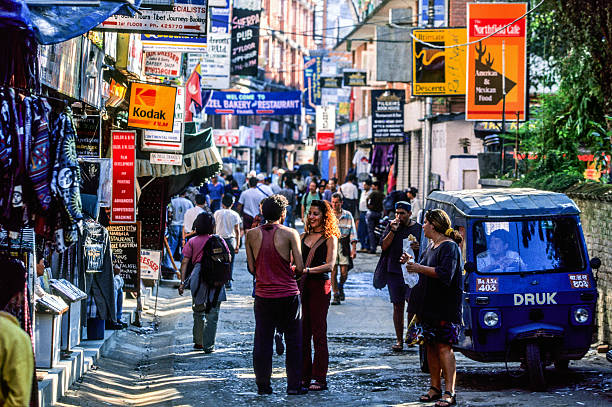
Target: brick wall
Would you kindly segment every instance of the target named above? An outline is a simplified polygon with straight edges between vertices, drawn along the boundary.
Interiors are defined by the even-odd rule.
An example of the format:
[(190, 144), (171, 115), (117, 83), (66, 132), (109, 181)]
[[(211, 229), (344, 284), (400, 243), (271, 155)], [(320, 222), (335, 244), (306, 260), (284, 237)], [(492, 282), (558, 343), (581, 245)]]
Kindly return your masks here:
[(450, 0), (449, 3), (450, 14), (449, 19), (449, 27), (465, 27), (467, 23), (466, 22), (466, 18), (467, 8), (466, 6), (467, 0)]
[(566, 194), (572, 198), (581, 210), (581, 222), (590, 258), (599, 257), (603, 266), (593, 272), (597, 279), (598, 298), (596, 319), (597, 331), (597, 341), (612, 344), (612, 243), (612, 199), (601, 199), (602, 195), (597, 198), (580, 193), (566, 191)]

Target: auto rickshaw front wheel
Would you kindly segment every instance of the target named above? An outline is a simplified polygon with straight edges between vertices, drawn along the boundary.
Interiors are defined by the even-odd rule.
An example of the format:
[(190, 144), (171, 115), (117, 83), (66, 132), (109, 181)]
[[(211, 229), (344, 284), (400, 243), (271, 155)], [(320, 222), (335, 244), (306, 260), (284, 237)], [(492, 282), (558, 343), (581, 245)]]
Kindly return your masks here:
[(534, 342), (526, 343), (525, 354), (526, 369), (528, 374), (530, 385), (533, 391), (546, 391), (546, 383), (544, 375), (544, 364), (542, 360), (539, 344)]

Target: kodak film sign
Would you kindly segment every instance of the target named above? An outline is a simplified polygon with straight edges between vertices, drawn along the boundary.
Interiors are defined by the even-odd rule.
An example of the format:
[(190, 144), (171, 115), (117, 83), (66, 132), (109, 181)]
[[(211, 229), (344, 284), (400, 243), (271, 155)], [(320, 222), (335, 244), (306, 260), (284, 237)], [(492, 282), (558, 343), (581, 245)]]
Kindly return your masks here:
[(174, 116), (176, 93), (176, 88), (174, 87), (140, 83), (131, 83), (130, 102), (128, 116), (128, 126), (138, 128), (172, 132), (174, 124)]

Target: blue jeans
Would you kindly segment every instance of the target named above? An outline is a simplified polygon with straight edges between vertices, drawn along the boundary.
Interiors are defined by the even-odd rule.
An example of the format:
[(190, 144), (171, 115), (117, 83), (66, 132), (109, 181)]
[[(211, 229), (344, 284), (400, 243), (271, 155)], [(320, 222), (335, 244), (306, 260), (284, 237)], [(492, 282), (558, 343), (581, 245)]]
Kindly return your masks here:
[(359, 223), (357, 232), (359, 241), (362, 249), (369, 250), (368, 229), (366, 218), (367, 211), (360, 211)]
[(284, 223), (285, 226), (294, 228), (295, 226), (294, 213), (294, 207), (290, 205), (291, 206), (287, 206), (286, 211), (286, 217)]
[(123, 293), (122, 289), (118, 289), (115, 293), (116, 301), (116, 314), (117, 322), (121, 322), (122, 316), (123, 295)]
[[(171, 258), (176, 250), (181, 247), (182, 237), (182, 225), (168, 225), (168, 244), (170, 248), (171, 253), (166, 252), (164, 257), (163, 266), (169, 269), (174, 269), (172, 265)], [(178, 261), (180, 263), (181, 258), (180, 253)], [(180, 270), (180, 264), (176, 264), (176, 260), (175, 263)]]
[(210, 309), (209, 312), (205, 312), (206, 304), (198, 305), (192, 304), (193, 316), (194, 321), (193, 328), (193, 338), (194, 344), (203, 346), (204, 351), (213, 351), (214, 349), (217, 326), (220, 308), (220, 303), (217, 303), (217, 306)]
[(216, 200), (211, 200), (210, 206), (211, 210), (213, 213), (220, 209), (221, 207), (221, 200), (219, 199), (214, 199)]
[(369, 246), (370, 253), (375, 253), (377, 246), (379, 243), (377, 240), (374, 232), (376, 227), (378, 225), (382, 215), (381, 213), (377, 212), (368, 211), (366, 216), (368, 228), (368, 232)]

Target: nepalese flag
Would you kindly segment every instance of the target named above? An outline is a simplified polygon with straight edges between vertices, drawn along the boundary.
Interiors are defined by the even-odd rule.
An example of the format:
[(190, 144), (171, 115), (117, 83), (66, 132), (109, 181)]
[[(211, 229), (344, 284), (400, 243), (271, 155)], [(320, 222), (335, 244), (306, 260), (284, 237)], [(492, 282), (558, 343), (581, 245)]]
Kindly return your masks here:
[(193, 121), (193, 114), (196, 114), (203, 109), (202, 97), (201, 92), (201, 72), (200, 63), (198, 63), (191, 74), (186, 83), (186, 105), (187, 105), (185, 121), (188, 122)]

